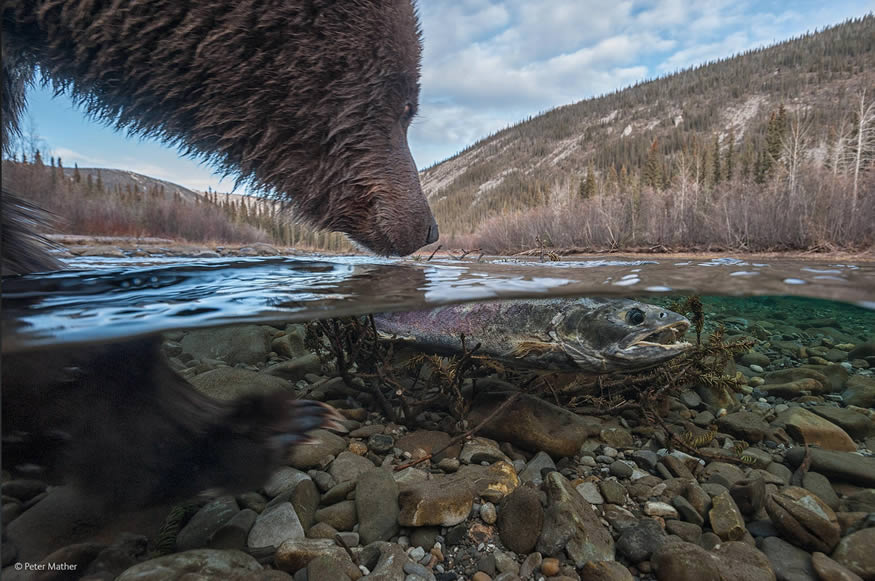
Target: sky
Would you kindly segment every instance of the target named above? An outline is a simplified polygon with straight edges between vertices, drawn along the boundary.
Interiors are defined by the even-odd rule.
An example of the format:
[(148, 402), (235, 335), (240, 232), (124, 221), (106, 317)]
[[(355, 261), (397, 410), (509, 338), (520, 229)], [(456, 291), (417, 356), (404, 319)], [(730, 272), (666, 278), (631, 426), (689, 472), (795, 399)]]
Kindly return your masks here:
[[(420, 0), (418, 4), (424, 39), (424, 47), (419, 114), (409, 131), (409, 147), (420, 169), (450, 157), (490, 133), (551, 108), (620, 89), (641, 80), (657, 77), (694, 65), (770, 44), (874, 11), (875, 0), (801, 0), (795, 1), (739, 0)], [(61, 157), (65, 166), (106, 167), (129, 170), (178, 183), (191, 189), (230, 191), (234, 181), (158, 142), (120, 134), (85, 117), (65, 94), (55, 98), (49, 90), (36, 85), (29, 93), (29, 111), (24, 123), (27, 132), (38, 135), (55, 157)]]

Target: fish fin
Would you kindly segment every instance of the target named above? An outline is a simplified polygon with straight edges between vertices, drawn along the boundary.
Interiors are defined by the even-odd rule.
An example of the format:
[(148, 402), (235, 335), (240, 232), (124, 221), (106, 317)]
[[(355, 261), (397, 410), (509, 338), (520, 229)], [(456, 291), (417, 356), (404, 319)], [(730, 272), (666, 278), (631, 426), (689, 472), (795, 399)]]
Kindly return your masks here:
[(512, 356), (516, 358), (521, 358), (533, 355), (539, 355), (545, 353), (562, 350), (558, 344), (539, 341), (520, 341), (511, 353)]

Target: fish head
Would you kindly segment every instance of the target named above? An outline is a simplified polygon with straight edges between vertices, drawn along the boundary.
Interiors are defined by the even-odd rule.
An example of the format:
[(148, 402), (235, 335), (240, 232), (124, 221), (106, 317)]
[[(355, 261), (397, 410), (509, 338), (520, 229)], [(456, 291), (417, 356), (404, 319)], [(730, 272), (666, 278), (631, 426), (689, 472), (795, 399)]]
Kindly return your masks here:
[(686, 317), (661, 307), (626, 299), (601, 299), (595, 308), (590, 304), (569, 308), (556, 330), (556, 334), (566, 352), (581, 369), (599, 373), (630, 372), (648, 368), (667, 361), (693, 347), (682, 338), (691, 325)]

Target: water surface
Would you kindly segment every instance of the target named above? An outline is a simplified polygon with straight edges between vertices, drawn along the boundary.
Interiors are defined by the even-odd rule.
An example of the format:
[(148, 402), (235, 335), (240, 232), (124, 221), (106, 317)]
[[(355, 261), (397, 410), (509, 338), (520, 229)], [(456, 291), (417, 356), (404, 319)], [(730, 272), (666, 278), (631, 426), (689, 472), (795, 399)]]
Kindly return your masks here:
[(192, 259), (73, 259), (69, 270), (3, 279), (3, 352), (65, 344), (110, 341), (167, 331), (242, 323), (293, 322), (390, 310), (409, 310), (449, 303), (502, 298), (585, 295), (651, 296), (689, 294), (739, 296), (779, 295), (808, 297), (853, 303), (871, 310), (875, 307), (875, 264), (787, 259), (759, 259), (585, 258), (544, 263), (498, 258), (484, 262), (447, 260), (421, 261), (355, 256), (307, 257)]

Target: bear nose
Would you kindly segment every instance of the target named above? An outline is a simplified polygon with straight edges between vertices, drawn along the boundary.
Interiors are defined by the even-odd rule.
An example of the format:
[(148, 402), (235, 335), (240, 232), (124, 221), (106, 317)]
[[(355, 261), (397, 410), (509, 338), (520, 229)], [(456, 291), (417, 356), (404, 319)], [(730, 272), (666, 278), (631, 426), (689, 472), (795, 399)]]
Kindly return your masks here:
[(439, 231), (438, 226), (435, 221), (428, 229), (425, 244), (429, 244), (434, 242), (438, 240), (439, 236)]

